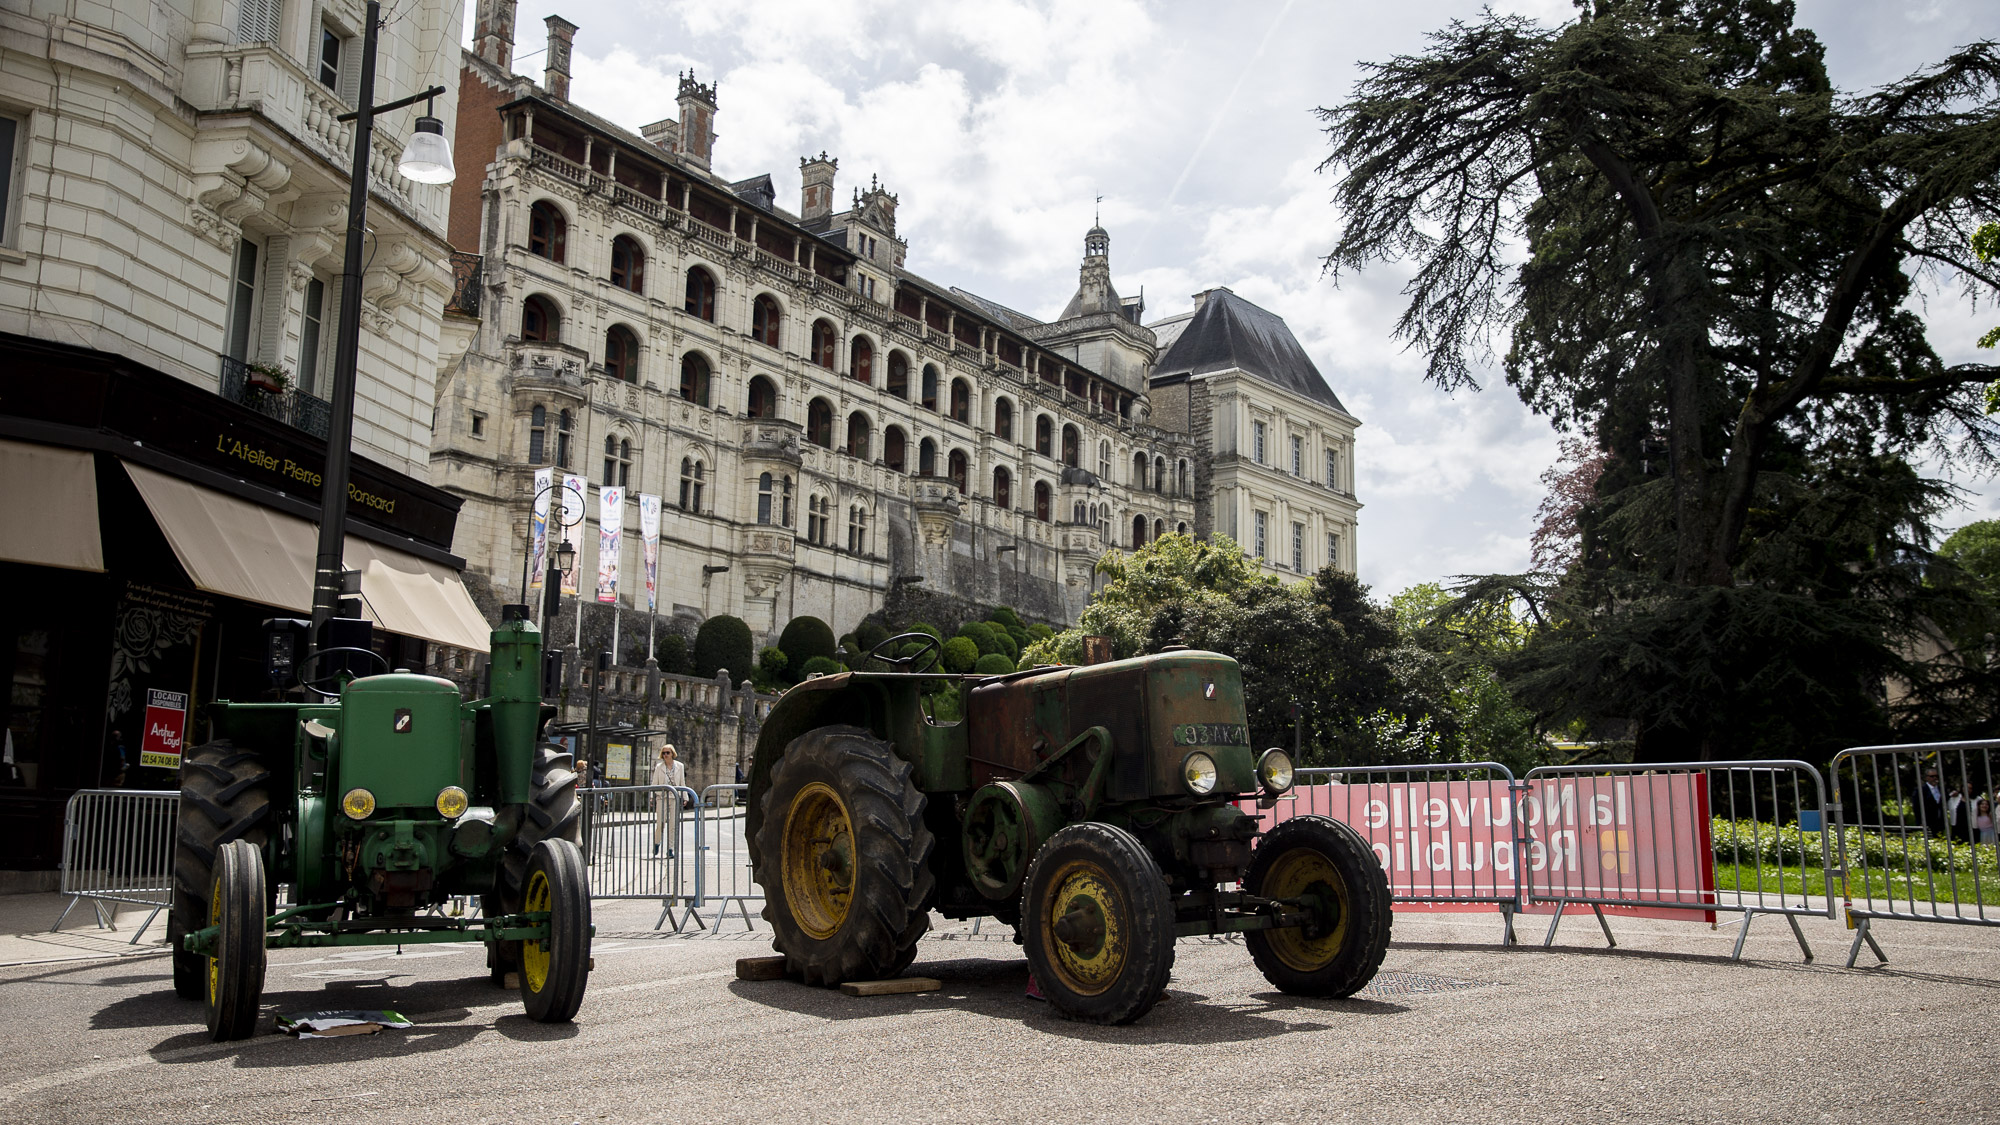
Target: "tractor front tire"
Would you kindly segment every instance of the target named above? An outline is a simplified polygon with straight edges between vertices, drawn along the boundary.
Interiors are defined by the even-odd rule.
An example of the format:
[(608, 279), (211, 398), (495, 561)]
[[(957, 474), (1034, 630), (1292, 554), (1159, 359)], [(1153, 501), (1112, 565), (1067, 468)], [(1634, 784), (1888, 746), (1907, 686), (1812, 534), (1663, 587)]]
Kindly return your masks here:
[(201, 1000), (206, 996), (206, 959), (181, 948), (182, 937), (208, 926), (216, 855), (225, 845), (240, 839), (261, 850), (272, 818), (269, 792), (270, 771), (253, 752), (237, 750), (229, 740), (218, 739), (188, 750), (183, 762), (168, 925), (175, 993), (184, 999)]
[(1127, 1024), (1143, 1016), (1158, 1001), (1169, 979), (1175, 955), (1174, 915), (1167, 881), (1153, 857), (1131, 832), (1101, 822), (1082, 822), (1058, 830), (1034, 856), (1023, 892), (1020, 932), (1034, 979), (1053, 1008), (1068, 1019), (1100, 1024)]
[(211, 956), (205, 958), (207, 1024), (212, 1040), (219, 1042), (247, 1038), (255, 1031), (266, 970), (266, 922), (267, 886), (262, 854), (258, 848), (241, 839), (225, 844), (217, 854), (211, 888), (209, 924), (219, 927)]
[(527, 1016), (541, 1023), (559, 1023), (572, 1021), (581, 1004), (590, 970), (591, 904), (582, 850), (567, 839), (546, 839), (537, 845), (528, 864), (524, 907), (529, 912), (549, 911), (550, 939), (521, 943), (521, 994)]
[(1252, 895), (1276, 899), (1312, 898), (1318, 902), (1313, 925), (1248, 932), (1244, 940), (1259, 971), (1281, 991), (1296, 995), (1339, 998), (1349, 996), (1367, 984), (1379, 969), (1389, 944), (1393, 915), (1389, 885), (1372, 849), (1352, 826), (1321, 816), (1298, 816), (1283, 822), (1263, 837), (1245, 874), (1244, 889)]
[[(520, 809), (520, 824), (502, 859), (497, 894), (482, 895), (482, 912), (488, 916), (517, 913), (523, 911), (530, 866), (537, 846), (545, 840), (558, 839), (582, 847), (582, 807), (576, 791), (577, 778), (571, 753), (552, 743), (540, 744), (531, 770), (530, 801)], [(488, 944), (489, 976), (495, 985), (502, 985), (508, 972), (518, 972), (522, 965), (522, 942), (500, 941)]]
[(763, 863), (757, 875), (766, 895), (763, 916), (774, 928), (774, 948), (787, 957), (787, 971), (810, 984), (832, 987), (844, 982), (884, 979), (900, 974), (915, 958), (918, 941), (929, 928), (929, 908), (936, 886), (930, 863), (935, 838), (924, 818), (926, 799), (913, 782), (911, 765), (868, 729), (827, 725), (793, 739), (773, 768), (762, 802), (756, 853)]

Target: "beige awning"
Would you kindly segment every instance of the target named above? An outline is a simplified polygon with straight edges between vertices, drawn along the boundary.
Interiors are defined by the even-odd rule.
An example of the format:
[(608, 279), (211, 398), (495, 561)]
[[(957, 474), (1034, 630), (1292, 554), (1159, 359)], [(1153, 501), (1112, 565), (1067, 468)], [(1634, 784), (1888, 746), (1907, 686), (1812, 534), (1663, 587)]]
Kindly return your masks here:
[[(310, 613), (317, 548), (316, 524), (129, 462), (124, 465), (187, 573), (199, 589), (301, 613)], [(388, 631), (480, 652), (488, 651), (489, 630), (455, 570), (351, 535), (344, 541), (344, 566), (361, 571), (364, 614)]]
[(93, 455), (87, 452), (2, 440), (0, 444), (0, 527), (0, 559), (69, 569), (102, 572), (104, 568)]

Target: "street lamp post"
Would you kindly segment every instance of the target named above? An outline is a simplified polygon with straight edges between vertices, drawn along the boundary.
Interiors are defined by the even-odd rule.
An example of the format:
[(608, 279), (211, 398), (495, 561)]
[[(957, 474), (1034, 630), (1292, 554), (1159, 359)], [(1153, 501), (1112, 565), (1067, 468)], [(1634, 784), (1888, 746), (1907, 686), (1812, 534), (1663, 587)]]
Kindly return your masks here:
[[(527, 540), (524, 551), (521, 604), (529, 604), (529, 589), (534, 541), (533, 519), (536, 507), (543, 495), (562, 489), (579, 496), (579, 519), (576, 523), (582, 523), (583, 494), (581, 490), (558, 478), (536, 492), (530, 501), (527, 524)], [(574, 563), (575, 551), (569, 540), (569, 530), (574, 524), (567, 520), (566, 495), (561, 509), (563, 517), (556, 520), (553, 529), (548, 521), (555, 517), (559, 509), (554, 496), (550, 500), (549, 515), (545, 517), (544, 534), (545, 540), (552, 538), (555, 530), (560, 529), (562, 535), (560, 547), (552, 553), (549, 574), (553, 575), (560, 571), (566, 572)], [(555, 613), (547, 608), (551, 603), (546, 591), (554, 587), (545, 585), (545, 609), (541, 627), (546, 632), (549, 618)], [(555, 564), (561, 559), (560, 568)]]
[(312, 616), (313, 644), (322, 645), (321, 632), (328, 619), (336, 615), (343, 590), (345, 524), (350, 474), (353, 412), (357, 377), (364, 240), (374, 118), (380, 114), (426, 101), (428, 110), (419, 120), (399, 164), (399, 173), (416, 182), (430, 184), (449, 183), (455, 175), (449, 146), (442, 134), (442, 123), (429, 113), (428, 102), (447, 91), (442, 85), (378, 107), (373, 101), (380, 12), (379, 0), (367, 0), (356, 112), (339, 116), (341, 121), (355, 121), (350, 189), (326, 459), (323, 476)]

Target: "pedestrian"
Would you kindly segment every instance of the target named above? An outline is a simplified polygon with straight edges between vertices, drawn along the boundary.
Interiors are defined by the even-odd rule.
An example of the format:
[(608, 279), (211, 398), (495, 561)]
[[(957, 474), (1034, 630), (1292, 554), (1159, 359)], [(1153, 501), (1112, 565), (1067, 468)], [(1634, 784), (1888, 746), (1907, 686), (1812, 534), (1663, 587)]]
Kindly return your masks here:
[[(669, 743), (662, 747), (652, 768), (650, 779), (651, 785), (658, 787), (652, 796), (655, 818), (653, 837), (653, 855), (659, 855), (670, 812), (677, 823), (681, 799), (679, 789), (685, 786), (685, 766), (677, 760), (677, 750), (673, 744)], [(673, 786), (671, 790), (662, 787)]]
[(1990, 797), (1982, 796), (1977, 801), (1973, 823), (1977, 842), (1990, 845), (1996, 842), (1996, 833), (1993, 812)]
[(1950, 837), (1966, 835), (1965, 808), (1962, 795), (1955, 790), (1948, 790), (1943, 787), (1938, 766), (1932, 765), (1925, 768), (1919, 794), (1923, 827), (1927, 835)]

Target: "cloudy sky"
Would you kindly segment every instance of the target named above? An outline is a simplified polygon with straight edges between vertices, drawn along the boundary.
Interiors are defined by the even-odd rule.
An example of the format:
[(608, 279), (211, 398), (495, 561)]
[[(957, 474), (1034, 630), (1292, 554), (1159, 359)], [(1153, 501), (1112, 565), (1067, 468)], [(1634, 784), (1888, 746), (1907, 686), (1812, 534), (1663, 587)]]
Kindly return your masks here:
[[(1420, 380), (1421, 363), (1390, 338), (1403, 275), (1383, 266), (1334, 286), (1319, 269), (1339, 227), (1330, 178), (1315, 171), (1327, 148), (1312, 109), (1341, 101), (1357, 78), (1357, 63), (1421, 49), (1425, 32), (1478, 15), (1477, 0), (1202, 2), (1139, 3), (1134, 0), (755, 0), (745, 3), (615, 0), (527, 0), (519, 5), (515, 70), (540, 78), (545, 15), (577, 23), (572, 100), (631, 128), (675, 115), (675, 74), (691, 67), (702, 81), (720, 81), (715, 168), (730, 179), (772, 173), (783, 205), (797, 210), (799, 156), (824, 150), (839, 159), (839, 197), (874, 175), (900, 196), (898, 223), (914, 271), (1047, 319), (1070, 297), (1095, 196), (1111, 236), (1114, 280), (1125, 295), (1145, 291), (1148, 321), (1187, 310), (1196, 291), (1221, 284), (1285, 317), (1347, 407), (1363, 421), (1358, 458), (1361, 575), (1382, 597), (1412, 583), (1458, 574), (1525, 569), (1542, 471), (1555, 459), (1555, 435), (1504, 387), (1449, 396)], [(1891, 80), (1994, 28), (1992, 0), (1799, 0), (1800, 23), (1820, 32), (1836, 84), (1852, 90)], [(1978, 319), (1949, 294), (1928, 303), (1947, 359), (1973, 359)], [(2000, 514), (2000, 487), (1968, 479), (1969, 503), (1949, 524)], [(1516, 0), (1492, 5), (1554, 22), (1571, 14), (1570, 0)]]

